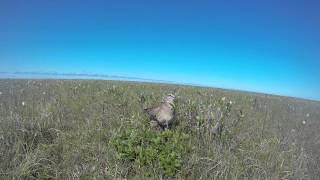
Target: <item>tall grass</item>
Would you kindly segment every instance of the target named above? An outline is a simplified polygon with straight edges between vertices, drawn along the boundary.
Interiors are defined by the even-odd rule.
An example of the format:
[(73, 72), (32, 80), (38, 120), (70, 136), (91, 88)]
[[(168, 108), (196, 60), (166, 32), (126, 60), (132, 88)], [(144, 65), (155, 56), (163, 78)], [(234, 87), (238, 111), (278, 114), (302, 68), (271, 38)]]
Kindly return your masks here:
[[(8, 81), (2, 80), (0, 87), (1, 94), (0, 99), (0, 179), (7, 179), (137, 179), (162, 178), (193, 179), (277, 179), (310, 178), (309, 168), (318, 166), (316, 161), (312, 163), (301, 147), (282, 137), (275, 131), (274, 124), (270, 123), (271, 115), (257, 106), (264, 106), (258, 95), (248, 95), (211, 89), (157, 84), (132, 83), (111, 81), (30, 81), (14, 80)], [(148, 123), (148, 118), (142, 109), (147, 106), (153, 105), (160, 101), (163, 95), (177, 91), (178, 97), (176, 104), (176, 122), (170, 130), (158, 131), (151, 128)], [(217, 137), (212, 134), (212, 128), (220, 117), (224, 125), (221, 136)]]

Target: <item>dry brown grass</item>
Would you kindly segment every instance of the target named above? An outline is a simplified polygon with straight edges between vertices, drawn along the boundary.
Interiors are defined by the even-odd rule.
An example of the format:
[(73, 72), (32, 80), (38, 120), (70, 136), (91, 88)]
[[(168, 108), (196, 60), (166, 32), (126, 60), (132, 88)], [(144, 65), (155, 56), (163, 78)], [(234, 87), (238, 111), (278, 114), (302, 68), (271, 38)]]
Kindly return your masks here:
[[(34, 178), (45, 179), (116, 179), (124, 178), (133, 179), (144, 179), (165, 177), (165, 173), (156, 163), (152, 165), (139, 166), (133, 161), (118, 158), (119, 152), (111, 142), (118, 137), (126, 132), (137, 131), (142, 134), (153, 132), (144, 123), (147, 117), (143, 110), (143, 106), (149, 106), (160, 100), (163, 96), (176, 90), (178, 94), (176, 110), (176, 123), (171, 130), (173, 134), (181, 132), (188, 135), (187, 145), (188, 149), (187, 154), (181, 157), (182, 164), (170, 178), (186, 179), (315, 179), (320, 176), (320, 145), (319, 141), (320, 117), (320, 103), (290, 98), (215, 89), (172, 85), (119, 82), (115, 81), (73, 81), (43, 80), (39, 81), (29, 80), (0, 80), (0, 179), (30, 179)], [(227, 108), (230, 104), (230, 111), (224, 111), (223, 130), (220, 138), (213, 136), (211, 130), (219, 117), (216, 117), (218, 108)], [(145, 100), (144, 105), (141, 101), (141, 95)], [(225, 103), (220, 99), (225, 96)]]

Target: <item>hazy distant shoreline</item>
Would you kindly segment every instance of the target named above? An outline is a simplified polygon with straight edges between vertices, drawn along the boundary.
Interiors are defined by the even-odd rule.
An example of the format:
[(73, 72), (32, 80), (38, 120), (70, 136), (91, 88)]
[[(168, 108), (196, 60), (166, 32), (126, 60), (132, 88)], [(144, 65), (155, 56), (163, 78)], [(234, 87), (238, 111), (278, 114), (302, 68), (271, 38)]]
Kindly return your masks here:
[(207, 88), (211, 88), (237, 92), (246, 93), (251, 93), (264, 96), (285, 97), (300, 100), (305, 100), (310, 101), (319, 102), (320, 100), (301, 97), (295, 97), (283, 95), (269, 93), (263, 92), (258, 92), (238, 89), (226, 88), (210, 86), (190, 83), (176, 82), (175, 81), (157, 80), (144, 78), (132, 77), (112, 75), (100, 74), (78, 73), (67, 73), (45, 72), (0, 72), (0, 79), (22, 79), (49, 80), (101, 80), (124, 81), (134, 82), (151, 83), (156, 83), (176, 85), (180, 85), (193, 86)]
[(153, 82), (157, 83), (178, 84), (183, 84), (181, 83), (175, 82), (173, 81), (159, 80), (143, 78), (135, 77), (121, 76), (113, 75), (99, 74), (79, 73), (66, 73), (46, 72), (0, 72), (0, 79), (83, 79), (104, 80), (121, 80), (132, 81)]

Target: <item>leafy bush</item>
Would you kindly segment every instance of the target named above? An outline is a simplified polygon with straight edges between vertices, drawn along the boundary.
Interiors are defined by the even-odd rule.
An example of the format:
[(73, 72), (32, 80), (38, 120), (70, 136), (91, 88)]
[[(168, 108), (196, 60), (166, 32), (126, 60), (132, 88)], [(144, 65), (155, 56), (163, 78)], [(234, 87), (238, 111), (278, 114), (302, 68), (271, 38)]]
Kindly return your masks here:
[[(161, 132), (153, 130), (149, 128), (139, 128), (135, 129), (129, 128), (121, 134), (113, 139), (112, 143), (116, 149), (119, 159), (126, 161), (130, 161), (139, 166), (147, 170), (154, 169), (160, 169), (163, 175), (172, 177), (180, 170), (183, 165), (183, 160), (185, 156), (190, 149), (187, 143), (189, 138), (188, 135), (180, 131), (171, 129), (167, 129)], [(146, 171), (145, 175), (149, 175), (151, 172)]]

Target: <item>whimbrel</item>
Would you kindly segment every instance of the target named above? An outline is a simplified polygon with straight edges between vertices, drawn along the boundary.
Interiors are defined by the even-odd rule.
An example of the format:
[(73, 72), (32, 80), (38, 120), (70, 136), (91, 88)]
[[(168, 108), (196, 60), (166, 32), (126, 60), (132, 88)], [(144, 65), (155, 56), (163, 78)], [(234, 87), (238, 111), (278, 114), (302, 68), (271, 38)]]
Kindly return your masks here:
[(170, 94), (166, 96), (163, 101), (160, 105), (152, 108), (145, 108), (144, 110), (150, 115), (151, 119), (151, 124), (157, 124), (163, 128), (169, 128), (173, 121), (175, 112), (174, 107), (175, 109), (174, 99), (175, 101), (175, 95), (171, 94)]

